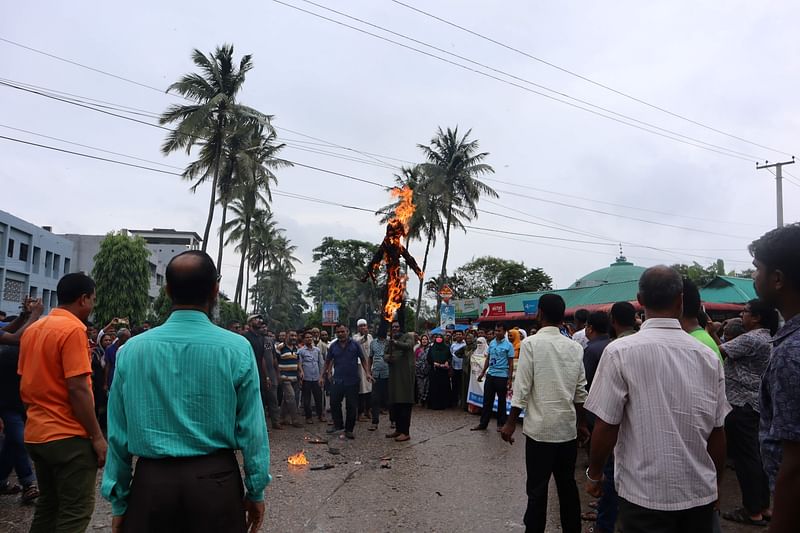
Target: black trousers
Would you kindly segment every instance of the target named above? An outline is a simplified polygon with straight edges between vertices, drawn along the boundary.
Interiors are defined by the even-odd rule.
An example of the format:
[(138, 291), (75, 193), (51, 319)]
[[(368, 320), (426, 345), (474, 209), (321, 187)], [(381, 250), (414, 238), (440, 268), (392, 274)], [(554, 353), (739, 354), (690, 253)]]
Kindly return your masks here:
[[(371, 405), (372, 423), (377, 425), (379, 421), (380, 410), (387, 407), (388, 403), (388, 378), (376, 378), (374, 381), (371, 396)], [(393, 413), (390, 416), (390, 420), (394, 420)]]
[(308, 381), (304, 380), (302, 383), (302, 401), (305, 417), (308, 419), (312, 418), (311, 399), (313, 393), (314, 403), (318, 418), (322, 418), (323, 416), (322, 390), (318, 381)]
[(123, 526), (124, 533), (244, 533), (246, 529), (243, 486), (238, 464), (233, 451), (226, 450), (208, 456), (160, 459), (139, 458), (136, 467)]
[[(344, 429), (348, 432), (352, 432), (355, 426), (358, 405), (359, 387), (358, 383), (351, 385), (345, 385), (341, 383), (333, 383), (331, 386), (331, 412), (335, 429)], [(345, 400), (346, 406), (346, 421), (343, 423), (342, 400)]]
[(391, 406), (391, 409), (396, 426), (397, 433), (405, 435), (409, 435), (412, 409), (413, 404), (409, 403), (396, 403)]
[(712, 503), (703, 506), (677, 511), (663, 511), (648, 509), (632, 503), (620, 497), (619, 506), (621, 529), (626, 533), (711, 533), (712, 529), (714, 512)]
[(491, 376), (486, 375), (485, 378), (482, 412), (480, 422), (480, 427), (487, 427), (491, 416), (495, 396), (498, 396), (498, 402), (497, 423), (499, 427), (505, 424), (507, 417), (506, 407), (508, 378)]
[[(581, 533), (580, 502), (578, 489), (574, 476), (577, 453), (577, 440), (560, 443), (549, 443), (536, 441), (526, 436), (526, 466), (527, 476), (526, 489), (528, 500), (524, 521), (527, 532), (545, 533), (546, 524), (548, 488), (551, 475), (555, 478), (559, 501), (561, 526), (564, 533)], [(630, 533), (626, 528), (624, 533)]]
[(725, 428), (727, 440), (728, 454), (734, 462), (736, 475), (742, 495), (742, 505), (750, 514), (756, 514), (770, 507), (770, 493), (768, 479), (764, 471), (760, 454), (758, 433), (759, 429), (759, 413), (747, 404), (745, 407), (733, 406), (725, 421)]

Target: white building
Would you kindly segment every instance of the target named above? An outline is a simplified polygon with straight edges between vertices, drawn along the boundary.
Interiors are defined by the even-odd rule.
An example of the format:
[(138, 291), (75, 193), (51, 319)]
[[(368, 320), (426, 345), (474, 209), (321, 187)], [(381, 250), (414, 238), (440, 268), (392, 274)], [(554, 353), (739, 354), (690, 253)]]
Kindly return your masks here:
[(40, 227), (0, 210), (0, 279), (0, 310), (5, 311), (9, 316), (19, 314), (21, 301), (28, 296), (42, 299), (47, 312), (58, 305), (56, 288), (59, 280), (63, 275), (77, 270), (75, 265), (73, 253), (73, 243), (68, 239), (52, 234), (48, 226)]

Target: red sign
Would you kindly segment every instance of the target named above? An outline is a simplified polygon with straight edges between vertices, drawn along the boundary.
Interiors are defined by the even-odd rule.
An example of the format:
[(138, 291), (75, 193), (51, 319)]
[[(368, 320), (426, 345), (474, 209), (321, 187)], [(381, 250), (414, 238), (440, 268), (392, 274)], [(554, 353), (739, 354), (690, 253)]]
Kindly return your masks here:
[(506, 314), (506, 306), (504, 302), (500, 302), (496, 303), (492, 303), (488, 304), (488, 316), (490, 317), (497, 316), (501, 316)]
[(440, 290), (438, 294), (446, 303), (454, 296), (454, 294), (452, 290), (448, 285), (444, 285)]

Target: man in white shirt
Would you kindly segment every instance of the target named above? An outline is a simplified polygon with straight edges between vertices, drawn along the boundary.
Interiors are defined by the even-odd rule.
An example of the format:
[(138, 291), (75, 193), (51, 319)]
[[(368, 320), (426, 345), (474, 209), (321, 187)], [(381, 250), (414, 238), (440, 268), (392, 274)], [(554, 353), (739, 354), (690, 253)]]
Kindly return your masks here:
[(589, 340), (586, 335), (585, 327), (590, 313), (587, 309), (578, 309), (574, 314), (575, 332), (572, 336), (572, 339), (580, 344), (584, 350), (588, 345)]
[(646, 320), (638, 334), (616, 340), (605, 349), (585, 407), (596, 415), (586, 487), (588, 493), (599, 496), (603, 467), (613, 449), (615, 458), (615, 484), (619, 497), (619, 511), (622, 528), (626, 533), (656, 533), (711, 533), (714, 516), (714, 505), (718, 498), (718, 483), (724, 467), (725, 455), (724, 419), (731, 409), (725, 397), (725, 383), (722, 365), (715, 353), (681, 329), (683, 280), (677, 271), (664, 265), (646, 269), (639, 281), (638, 301), (645, 308)]
[(537, 320), (542, 325), (536, 334), (525, 339), (521, 344), (517, 371), (514, 379), (512, 405), (509, 417), (501, 432), (502, 439), (513, 444), (517, 420), (522, 410), (526, 410), (522, 431), (526, 438), (526, 459), (528, 504), (524, 519), (526, 531), (543, 533), (545, 529), (549, 481), (551, 476), (555, 478), (559, 500), (561, 526), (564, 533), (577, 533), (581, 532), (580, 501), (574, 474), (577, 452), (578, 432), (582, 439), (588, 439), (589, 433), (583, 418), (583, 403), (587, 397), (582, 347), (561, 334), (559, 328), (564, 316), (565, 302), (558, 294), (546, 294), (540, 297)]
[[(364, 421), (368, 420), (372, 417), (370, 411), (371, 401), (372, 383), (366, 377), (366, 370), (361, 363), (359, 358), (358, 367), (360, 379), (358, 410), (358, 421)], [(362, 351), (365, 360), (369, 360), (369, 349), (374, 337), (369, 332), (369, 327), (366, 319), (362, 319), (357, 320), (357, 333), (353, 335), (353, 340), (357, 342)]]

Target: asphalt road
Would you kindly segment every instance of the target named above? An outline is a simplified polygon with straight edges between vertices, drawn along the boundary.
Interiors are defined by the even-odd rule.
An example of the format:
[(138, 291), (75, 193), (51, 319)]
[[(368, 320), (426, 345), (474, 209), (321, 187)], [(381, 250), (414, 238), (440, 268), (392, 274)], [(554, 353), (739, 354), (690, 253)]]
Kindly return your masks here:
[[(311, 444), (305, 438), (326, 437), (324, 423), (270, 432), (272, 481), (267, 492), (268, 516), (261, 531), (302, 532), (387, 532), (524, 531), (522, 520), (526, 504), (524, 454), (524, 439), (519, 426), (517, 442), (511, 446), (502, 441), (491, 425), (488, 432), (470, 432), (469, 428), (477, 422), (477, 416), (453, 410), (434, 412), (416, 408), (412, 417), (412, 439), (404, 444), (383, 437), (389, 430), (387, 417), (382, 417), (379, 431), (369, 433), (366, 422), (357, 424), (355, 441), (332, 437), (327, 444)], [(21, 507), (15, 496), (2, 496), (0, 500), (0, 532), (21, 533), (27, 531), (33, 512), (32, 507)], [(96, 508), (89, 531), (110, 531), (110, 506), (98, 493)], [(722, 509), (738, 506), (740, 496), (733, 472), (728, 469), (722, 494)], [(287, 464), (287, 456), (303, 449), (311, 465), (333, 464), (330, 470), (311, 471), (308, 467), (294, 467)], [(557, 498), (551, 481), (548, 531), (559, 531)], [(589, 500), (582, 490), (582, 472), (586, 465), (585, 452), (580, 449), (576, 472), (585, 511)], [(760, 530), (723, 521), (723, 531), (734, 533)]]

